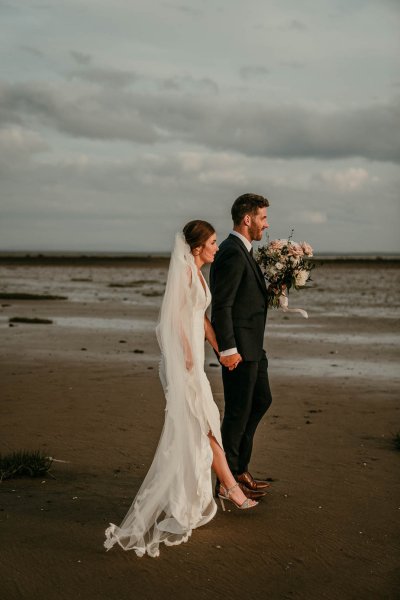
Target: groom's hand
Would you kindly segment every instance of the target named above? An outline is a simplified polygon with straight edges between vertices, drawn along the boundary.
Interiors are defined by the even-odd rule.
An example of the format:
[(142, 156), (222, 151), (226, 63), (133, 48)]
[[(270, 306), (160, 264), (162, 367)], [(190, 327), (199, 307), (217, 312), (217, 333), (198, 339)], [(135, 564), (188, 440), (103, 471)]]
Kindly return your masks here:
[(220, 356), (220, 362), (222, 365), (230, 370), (232, 370), (237, 367), (238, 364), (243, 360), (240, 354), (236, 353), (228, 356)]

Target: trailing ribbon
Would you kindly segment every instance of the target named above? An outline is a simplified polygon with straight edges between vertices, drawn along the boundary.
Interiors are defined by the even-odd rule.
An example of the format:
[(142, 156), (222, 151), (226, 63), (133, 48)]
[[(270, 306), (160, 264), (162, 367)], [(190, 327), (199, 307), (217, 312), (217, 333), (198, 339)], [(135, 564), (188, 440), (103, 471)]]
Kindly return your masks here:
[(300, 313), (304, 318), (308, 319), (308, 313), (304, 310), (300, 308), (291, 308), (293, 309), (288, 308), (288, 298), (285, 294), (284, 291), (281, 296), (279, 298), (279, 308), (284, 312), (293, 312)]

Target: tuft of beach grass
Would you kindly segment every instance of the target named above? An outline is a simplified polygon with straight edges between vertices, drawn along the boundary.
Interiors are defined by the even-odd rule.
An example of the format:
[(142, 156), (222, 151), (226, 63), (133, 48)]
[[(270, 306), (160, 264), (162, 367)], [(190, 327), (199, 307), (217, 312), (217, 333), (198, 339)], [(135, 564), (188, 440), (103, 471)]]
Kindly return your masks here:
[(20, 323), (39, 324), (51, 324), (54, 322), (50, 319), (41, 318), (19, 317), (11, 317), (13, 318), (9, 318), (9, 323)]
[(160, 282), (157, 280), (150, 279), (148, 280), (136, 280), (128, 282), (113, 282), (108, 284), (108, 287), (116, 288), (120, 288), (137, 287), (148, 284), (157, 284)]
[(162, 291), (152, 290), (148, 290), (150, 291), (145, 291), (141, 292), (142, 295), (146, 297), (159, 297), (163, 296), (163, 292)]
[(46, 456), (41, 450), (35, 451), (22, 450), (10, 453), (6, 455), (0, 455), (0, 482), (7, 479), (25, 476), (34, 477), (38, 477), (42, 476), (48, 472), (53, 461), (53, 458)]
[(0, 299), (9, 300), (65, 300), (69, 299), (65, 296), (60, 295), (40, 294), (23, 293), (15, 292), (6, 293), (1, 291), (0, 295)]

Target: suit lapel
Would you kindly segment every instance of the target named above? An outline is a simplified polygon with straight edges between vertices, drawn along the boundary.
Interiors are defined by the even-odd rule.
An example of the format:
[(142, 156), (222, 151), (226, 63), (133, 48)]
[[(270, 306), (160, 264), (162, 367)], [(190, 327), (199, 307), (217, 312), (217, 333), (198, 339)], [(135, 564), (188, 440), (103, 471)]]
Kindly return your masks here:
[(237, 236), (230, 234), (229, 239), (238, 244), (242, 250), (254, 273), (261, 288), (264, 294), (266, 293), (266, 287), (265, 280), (262, 273), (260, 268), (243, 243)]

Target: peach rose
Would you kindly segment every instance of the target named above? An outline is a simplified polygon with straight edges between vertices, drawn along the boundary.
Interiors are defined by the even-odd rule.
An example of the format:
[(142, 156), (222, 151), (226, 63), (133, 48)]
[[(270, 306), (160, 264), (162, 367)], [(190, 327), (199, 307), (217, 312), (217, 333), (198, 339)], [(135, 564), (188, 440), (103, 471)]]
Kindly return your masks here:
[(306, 242), (301, 242), (301, 244), (300, 244), (303, 251), (306, 256), (313, 256), (313, 249), (310, 244), (309, 244)]
[(282, 249), (286, 244), (286, 240), (276, 239), (278, 240), (274, 240), (269, 243), (268, 248), (271, 251), (281, 251)]
[(299, 243), (295, 242), (290, 242), (288, 245), (288, 255), (296, 257), (303, 256), (304, 253), (302, 247)]

